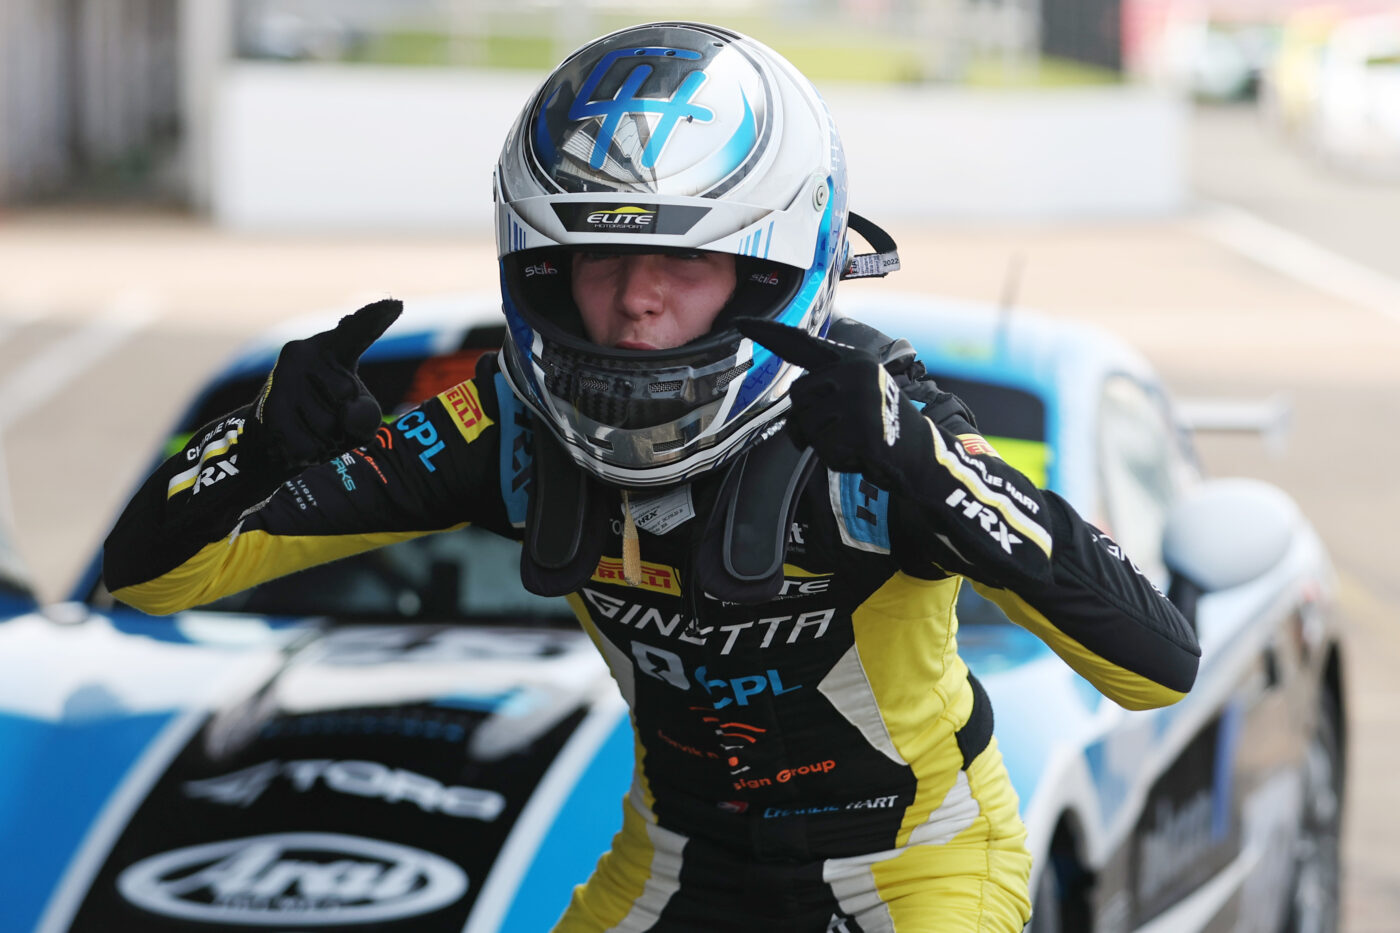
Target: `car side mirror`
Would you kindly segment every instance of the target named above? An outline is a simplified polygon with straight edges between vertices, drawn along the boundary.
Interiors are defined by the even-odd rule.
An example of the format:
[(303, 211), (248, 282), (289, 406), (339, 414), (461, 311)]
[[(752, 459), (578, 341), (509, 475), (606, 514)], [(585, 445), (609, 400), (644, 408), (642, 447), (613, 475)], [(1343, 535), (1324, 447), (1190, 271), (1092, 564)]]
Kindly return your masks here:
[(1263, 481), (1246, 478), (1209, 479), (1188, 492), (1171, 508), (1164, 531), (1163, 558), (1172, 578), (1168, 595), (1194, 626), (1196, 601), (1200, 595), (1230, 589), (1254, 580), (1278, 564), (1290, 548), (1302, 515), (1291, 497), (1281, 489)]

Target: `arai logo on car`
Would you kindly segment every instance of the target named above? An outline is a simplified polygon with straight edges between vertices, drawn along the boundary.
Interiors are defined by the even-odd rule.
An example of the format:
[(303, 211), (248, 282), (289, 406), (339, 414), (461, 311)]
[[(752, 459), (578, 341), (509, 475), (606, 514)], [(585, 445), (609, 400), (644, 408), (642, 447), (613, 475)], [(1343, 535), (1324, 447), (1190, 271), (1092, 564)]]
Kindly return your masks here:
[(393, 921), (426, 914), (454, 903), (468, 890), (468, 878), (460, 868), (440, 856), (398, 844), (335, 833), (277, 833), (192, 846), (152, 856), (127, 867), (117, 878), (117, 888), (127, 901), (154, 914), (198, 922), (281, 927), (325, 926)]

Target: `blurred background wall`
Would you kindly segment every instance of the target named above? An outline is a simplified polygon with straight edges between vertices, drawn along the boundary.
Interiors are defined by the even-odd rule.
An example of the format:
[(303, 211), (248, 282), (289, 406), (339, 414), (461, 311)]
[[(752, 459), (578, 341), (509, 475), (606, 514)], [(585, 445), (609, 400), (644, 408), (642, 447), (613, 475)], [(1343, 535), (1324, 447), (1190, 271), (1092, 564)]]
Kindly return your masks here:
[[(935, 217), (998, 217), (1157, 213), (1180, 206), (1183, 108), (1179, 96), (1123, 81), (1120, 0), (784, 0), (758, 5), (723, 0), (660, 11), (643, 3), (475, 0), (6, 0), (0, 8), (0, 203), (29, 203), (59, 198), (134, 200), (185, 205), (230, 226), (254, 229), (482, 229), (489, 220), (487, 177), (506, 124), (543, 72), (580, 43), (604, 31), (658, 16), (715, 20), (766, 40), (807, 72), (826, 93), (847, 138), (853, 170), (866, 160), (883, 166), (865, 177), (907, 180), (866, 190), (864, 208)], [(959, 186), (936, 183), (955, 173)]]
[(92, 186), (122, 187), (134, 183), (154, 194), (170, 183), (159, 176), (161, 165), (180, 145), (179, 46), (181, 20), (178, 0), (7, 0), (0, 4), (0, 201), (29, 201)]
[(507, 121), (541, 75), (577, 45), (612, 28), (656, 18), (705, 19), (738, 28), (777, 48), (814, 79), (836, 111), (854, 168), (879, 161), (860, 202), (867, 210), (937, 219), (1161, 215), (1183, 206), (1185, 125), (1190, 100), (1254, 100), (1272, 130), (1335, 169), (1400, 175), (1400, 10), (1394, 0), (722, 0), (651, 3), (621, 0), (5, 0), (0, 3), (0, 204), (118, 200), (183, 206), (230, 227), (272, 230), (481, 230), (489, 213), (485, 178)]

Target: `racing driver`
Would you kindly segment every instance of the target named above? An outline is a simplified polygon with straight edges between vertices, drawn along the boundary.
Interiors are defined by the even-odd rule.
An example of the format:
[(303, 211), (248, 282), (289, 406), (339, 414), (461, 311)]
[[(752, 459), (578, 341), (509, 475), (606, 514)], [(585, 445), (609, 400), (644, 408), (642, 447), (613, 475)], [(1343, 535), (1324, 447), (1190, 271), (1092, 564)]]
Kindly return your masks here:
[[(833, 311), (836, 282), (897, 269), (893, 240), (849, 209), (841, 141), (814, 87), (774, 51), (742, 35), (704, 24), (662, 23), (624, 29), (588, 44), (560, 64), (526, 104), (506, 139), (493, 180), (505, 341), (467, 380), (381, 427), (380, 408), (356, 375), (357, 359), (399, 314), (399, 302), (382, 300), (344, 318), (334, 330), (286, 345), (258, 397), (198, 433), (141, 487), (106, 542), (105, 580), (117, 598), (152, 613), (179, 611), (317, 563), (470, 523), (522, 542), (521, 578), (532, 592), (566, 596), (632, 709), (637, 759), (619, 833), (559, 922), (557, 930), (1019, 931), (1028, 922), (1030, 858), (985, 693), (958, 655), (954, 603), (960, 587), (970, 585), (1039, 637), (1106, 696), (1134, 710), (1174, 703), (1193, 685), (1200, 651), (1185, 620), (1107, 537), (1000, 459), (962, 403), (929, 380), (911, 349)], [(852, 255), (848, 226), (876, 251)]]

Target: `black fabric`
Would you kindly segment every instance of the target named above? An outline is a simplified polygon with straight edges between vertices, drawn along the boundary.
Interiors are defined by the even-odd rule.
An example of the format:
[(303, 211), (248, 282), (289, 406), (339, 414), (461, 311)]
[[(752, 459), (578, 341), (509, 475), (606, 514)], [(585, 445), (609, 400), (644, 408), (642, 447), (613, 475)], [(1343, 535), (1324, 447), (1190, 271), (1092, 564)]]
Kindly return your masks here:
[[(957, 623), (951, 613), (931, 607), (924, 587), (887, 587), (901, 569), (914, 563), (954, 560), (937, 536), (956, 537), (930, 486), (944, 472), (928, 463), (913, 478), (921, 484), (897, 497), (871, 487), (890, 546), (852, 544), (853, 517), (838, 512), (827, 470), (816, 470), (798, 496), (785, 558), (794, 567), (774, 601), (757, 607), (698, 595), (691, 569), (703, 520), (714, 514), (719, 475), (704, 476), (694, 484), (695, 518), (663, 534), (640, 533), (643, 585), (629, 587), (613, 569), (622, 550), (615, 489), (587, 487), (580, 535), (542, 549), (579, 583), (575, 602), (622, 682), (629, 684), (640, 765), (660, 826), (691, 836), (686, 860), (704, 845), (743, 856), (723, 868), (745, 877), (750, 864), (849, 857), (891, 848), (922, 788), (912, 766), (894, 761), (833, 704), (820, 686), (855, 647), (855, 618), (877, 593), (906, 593), (912, 602), (885, 614), (897, 630), (867, 646), (872, 652), (944, 651)], [(344, 553), (345, 538), (405, 529), (440, 530), (466, 522), (518, 540), (533, 503), (550, 501), (525, 475), (504, 433), (513, 423), (492, 390), (497, 361), (488, 355), (477, 369), (480, 409), (474, 413), (432, 398), (377, 434), (375, 444), (309, 468), (289, 480), (251, 514), (205, 507), (234, 477), (202, 489), (179, 509), (165, 509), (165, 483), (187, 465), (182, 451), (150, 481), (158, 495), (131, 503), (121, 544), (131, 555), (154, 555), (171, 527), (162, 513), (189, 511), (178, 547), (188, 558), (201, 542), (226, 538), (239, 522), (269, 561), (314, 556), (322, 538), (326, 553)], [(967, 567), (971, 579), (1008, 577), (1016, 593), (1084, 649), (1070, 659), (1110, 696), (1129, 690), (1150, 691), (1152, 684), (1122, 673), (1152, 672), (1179, 690), (1196, 668), (1194, 640), (1174, 628), (1173, 609), (1095, 530), (1049, 493), (1042, 516), (1054, 534), (1053, 580), (1038, 583), (988, 559)], [(957, 403), (920, 377), (912, 360), (895, 380), (912, 399), (949, 411), (938, 427), (960, 433), (966, 424)], [(742, 906), (726, 914), (723, 899), (710, 894), (713, 904), (681, 903), (716, 919), (702, 929), (729, 929), (745, 922)], [(975, 753), (986, 727), (975, 686), (974, 709), (953, 760)], [(168, 571), (133, 558), (126, 582), (147, 581)], [(217, 589), (218, 580), (165, 580), (160, 585), (181, 597), (194, 586)], [(931, 684), (909, 700), (926, 702), (930, 722), (946, 711)], [(211, 577), (241, 571), (227, 563), (208, 572)], [(1109, 678), (1102, 657), (1119, 666)], [(754, 869), (756, 882), (777, 883)], [(755, 929), (782, 928), (755, 920)]]
[(1053, 492), (1044, 493), (1056, 544), (1052, 580), (1018, 586), (1017, 595), (1081, 644), (1094, 646), (1093, 651), (1104, 659), (1179, 692), (1188, 692), (1195, 679), (1201, 650), (1191, 626), (1174, 605), (1159, 592), (1112, 539), (1083, 521), (1066, 501)]
[[(103, 580), (110, 591), (171, 571), (203, 545), (218, 539), (243, 516), (307, 466), (370, 441), (381, 421), (379, 405), (356, 373), (359, 357), (401, 313), (403, 303), (384, 299), (343, 317), (334, 329), (285, 345), (257, 397), (249, 404), (204, 426), (183, 449), (148, 478), (118, 519), (103, 546)], [(178, 476), (194, 467), (197, 471), (193, 483), (178, 484)]]
[(989, 745), (994, 731), (994, 718), (992, 705), (984, 687), (969, 670), (968, 679), (973, 701), (971, 714), (966, 724), (954, 734), (963, 760), (963, 770), (967, 769), (981, 752)]
[[(927, 420), (871, 350), (821, 339), (795, 328), (753, 318), (735, 322), (743, 334), (808, 371), (791, 386), (789, 427), (798, 443), (810, 444), (829, 470), (858, 474), (921, 510), (932, 562), (1002, 586), (1050, 579), (1048, 531), (1039, 543), (1009, 529), (1013, 520), (1005, 520), (1012, 508), (1037, 515), (1043, 511), (1041, 491), (997, 457), (970, 455), (956, 435)], [(942, 461), (935, 453), (938, 441), (947, 453)], [(957, 421), (952, 414), (942, 420)]]
[(532, 482), (527, 527), (521, 558), (521, 579), (527, 589), (541, 596), (559, 596), (574, 592), (585, 583), (594, 572), (602, 553), (602, 543), (609, 519), (607, 503), (615, 496), (600, 487), (585, 473), (574, 465), (550, 431), (534, 431)]
[(366, 306), (343, 318), (335, 329), (285, 344), (253, 408), (253, 418), (264, 427), (263, 450), (273, 465), (281, 469), (298, 470), (369, 442), (382, 421), (380, 406), (356, 373), (359, 358), (402, 312), (402, 302), (386, 299)]
[(801, 494), (817, 462), (810, 449), (799, 447), (782, 431), (742, 455), (729, 466), (697, 549), (694, 570), (698, 590), (716, 598), (747, 604), (765, 603), (776, 597), (784, 584), (783, 568), (789, 529)]
[(742, 852), (712, 845), (702, 839), (688, 840), (681, 869), (679, 890), (668, 899), (656, 923), (646, 928), (653, 933), (714, 933), (718, 931), (765, 933), (861, 933), (860, 925), (842, 911), (836, 894), (822, 876), (822, 862), (790, 863), (753, 858)]
[[(245, 512), (272, 495), (281, 483), (295, 474), (296, 470), (276, 467), (268, 460), (251, 404), (205, 426), (182, 451), (171, 458), (143, 483), (115, 522), (103, 545), (103, 581), (110, 592), (172, 571), (204, 545), (223, 537)], [(203, 464), (199, 477), (189, 490), (172, 496), (169, 490), (172, 478), (193, 464)], [(233, 432), (241, 432), (236, 443), (225, 453), (213, 457), (205, 453)]]

